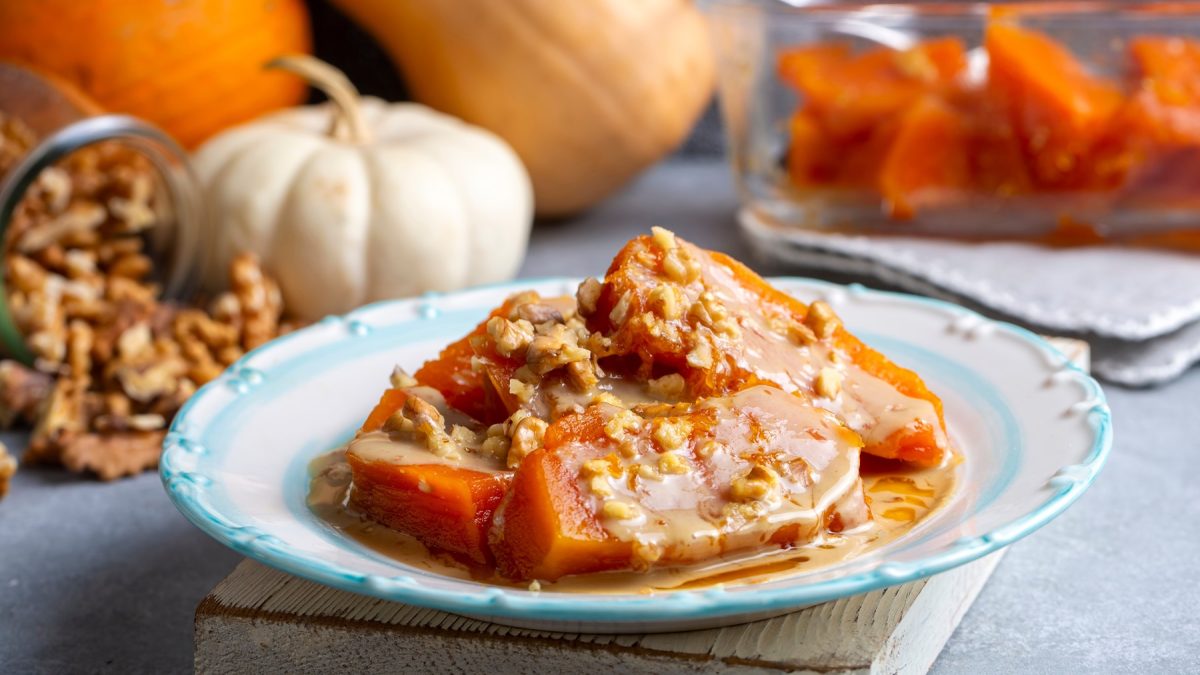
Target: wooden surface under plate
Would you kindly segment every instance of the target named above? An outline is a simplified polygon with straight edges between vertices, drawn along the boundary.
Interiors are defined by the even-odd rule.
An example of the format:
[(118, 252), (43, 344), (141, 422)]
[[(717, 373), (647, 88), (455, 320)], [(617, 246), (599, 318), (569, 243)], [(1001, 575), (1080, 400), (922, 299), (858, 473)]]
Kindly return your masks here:
[(717, 629), (645, 635), (595, 635), (545, 632), (514, 628), (345, 592), (291, 576), (247, 559), (198, 606), (195, 625), (196, 673), (301, 672), (560, 673), (564, 674), (721, 672), (922, 673), (928, 669), (999, 561), (1002, 551), (975, 562), (923, 580), (834, 601), (771, 619)]

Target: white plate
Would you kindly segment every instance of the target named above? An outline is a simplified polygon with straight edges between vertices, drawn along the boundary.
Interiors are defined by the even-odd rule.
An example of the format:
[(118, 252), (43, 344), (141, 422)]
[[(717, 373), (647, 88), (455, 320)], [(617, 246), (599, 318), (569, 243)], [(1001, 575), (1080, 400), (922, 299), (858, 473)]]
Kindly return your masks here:
[(561, 631), (612, 632), (668, 631), (738, 623), (923, 577), (969, 562), (1025, 536), (1056, 516), (1091, 484), (1111, 448), (1110, 415), (1099, 385), (1043, 340), (1029, 332), (939, 301), (784, 277), (772, 282), (806, 301), (821, 297), (834, 306), (851, 331), (901, 364), (917, 371), (943, 400), (951, 437), (964, 454), (957, 493), (948, 505), (903, 538), (864, 557), (802, 575), (758, 585), (644, 595), (586, 595), (518, 590), (447, 578), (395, 562), (343, 536), (313, 516), (305, 506), (308, 461), (348, 440), (378, 398), (395, 362), (413, 370), (449, 342), (462, 336), (510, 293), (530, 287), (550, 296), (573, 292), (578, 280), (556, 279), (519, 282), (424, 298), (379, 303), (290, 334), (249, 354), (193, 397), (178, 415), (165, 442), (160, 474), (170, 497), (189, 520), (229, 547), (276, 568), (342, 589), (514, 625)]

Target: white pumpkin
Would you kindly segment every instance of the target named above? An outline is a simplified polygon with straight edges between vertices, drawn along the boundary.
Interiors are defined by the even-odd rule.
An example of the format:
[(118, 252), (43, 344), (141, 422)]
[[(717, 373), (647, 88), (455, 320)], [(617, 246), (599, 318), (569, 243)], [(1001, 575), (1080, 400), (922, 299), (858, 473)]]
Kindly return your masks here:
[(303, 75), (329, 94), (332, 103), (286, 110), (229, 130), (206, 143), (195, 153), (195, 167), (205, 189), (210, 220), (203, 282), (210, 289), (221, 288), (231, 259), (240, 251), (254, 251), (280, 283), (288, 313), (310, 319), (345, 311), (368, 302), (507, 279), (516, 272), (525, 251), (532, 218), (532, 188), (527, 173), (514, 152), (494, 134), (417, 104), (389, 103), (370, 97), (360, 98), (341, 72), (310, 57), (284, 57), (272, 63)]

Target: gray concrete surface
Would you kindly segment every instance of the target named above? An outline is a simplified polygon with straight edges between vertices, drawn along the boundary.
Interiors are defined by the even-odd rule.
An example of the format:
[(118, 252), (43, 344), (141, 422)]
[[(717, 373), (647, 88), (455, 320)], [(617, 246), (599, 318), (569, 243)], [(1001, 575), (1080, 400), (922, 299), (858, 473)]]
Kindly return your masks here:
[[(1115, 419), (1116, 445), (1110, 463), (1092, 490), (1064, 515), (1011, 550), (933, 668), (935, 673), (1015, 673), (1194, 672), (1200, 669), (1200, 591), (1194, 577), (1200, 570), (1200, 501), (1196, 482), (1200, 477), (1200, 374), (1194, 371), (1174, 383), (1154, 390), (1107, 389)], [(168, 501), (155, 474), (106, 485), (50, 469), (26, 469), (19, 474), (10, 496), (0, 504), (0, 673), (170, 673), (190, 671), (192, 614), (196, 604), (236, 563), (239, 557), (188, 525)], [(731, 220), (736, 200), (723, 164), (713, 163), (661, 166), (600, 209), (570, 221), (539, 226), (521, 276), (600, 273), (619, 241), (659, 223), (700, 244), (747, 256)], [(2, 439), (19, 449), (24, 438), (10, 433)]]

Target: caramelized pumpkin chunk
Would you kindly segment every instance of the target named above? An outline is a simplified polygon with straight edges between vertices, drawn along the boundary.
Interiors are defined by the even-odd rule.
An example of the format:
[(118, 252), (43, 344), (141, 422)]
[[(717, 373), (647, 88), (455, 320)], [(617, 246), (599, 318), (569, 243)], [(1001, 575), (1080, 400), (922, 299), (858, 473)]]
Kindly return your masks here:
[(955, 37), (922, 42), (908, 50), (876, 49), (854, 55), (842, 44), (823, 44), (787, 51), (780, 57), (779, 74), (803, 95), (806, 106), (822, 120), (825, 129), (836, 139), (848, 139), (866, 132), (904, 109), (930, 91), (953, 87), (966, 66), (965, 46)]
[(911, 218), (918, 208), (959, 198), (971, 187), (970, 134), (969, 122), (958, 112), (942, 101), (931, 97), (922, 100), (906, 111), (901, 118), (899, 130), (880, 167), (879, 188), (892, 217), (902, 219)]
[[(464, 337), (443, 349), (437, 357), (425, 363), (414, 375), (419, 382), (438, 390), (451, 406), (482, 422), (493, 422), (506, 417), (508, 413), (503, 411), (503, 407), (485, 385), (485, 376), (473, 367), (472, 360), (475, 354), (472, 344), (486, 335), (487, 319)], [(508, 308), (506, 303), (491, 313), (489, 318), (507, 313)]]
[(366, 459), (360, 453), (350, 452), (347, 457), (353, 473), (355, 486), (351, 500), (352, 507), (379, 523), (414, 537), (431, 550), (444, 552), (477, 564), (488, 564), (491, 559), (487, 546), (486, 534), (494, 511), (507, 489), (508, 476), (481, 472), (442, 465), (404, 465)]
[(723, 396), (758, 383), (767, 383), (815, 400), (817, 404), (844, 417), (850, 427), (863, 436), (868, 453), (931, 465), (939, 463), (947, 449), (941, 403), (916, 374), (896, 365), (848, 332), (829, 306), (821, 302), (808, 305), (776, 289), (746, 267), (724, 255), (699, 248), (663, 230), (634, 239), (621, 250), (610, 268), (588, 325), (611, 342), (612, 353), (637, 356), (641, 378), (677, 373), (686, 384), (686, 395), (694, 397)]
[(1065, 48), (1041, 33), (1004, 22), (992, 22), (986, 30), (985, 43), (989, 55), (988, 92), (1012, 122), (1020, 138), (1034, 176), (1046, 187), (1072, 187), (1087, 173), (1085, 163), (1091, 151), (1104, 134), (1121, 101), (1121, 94), (1113, 84), (1091, 73)]
[[(351, 495), (351, 506), (376, 522), (414, 537), (432, 550), (446, 553), (473, 564), (489, 564), (492, 558), (487, 546), (487, 533), (495, 509), (507, 488), (511, 477), (493, 457), (471, 457), (468, 462), (458, 448), (438, 454), (421, 432), (398, 429), (393, 422), (417, 396), (410, 391), (388, 389), (345, 453), (353, 475), (354, 490)], [(444, 416), (439, 421), (444, 429)], [(418, 418), (414, 430), (421, 423)]]
[(1128, 131), (1152, 141), (1167, 145), (1194, 144), (1200, 142), (1200, 40), (1178, 37), (1141, 36), (1130, 40), (1129, 49), (1134, 68), (1135, 92), (1126, 111), (1126, 122), (1133, 125)]
[(831, 528), (848, 530), (869, 520), (858, 472), (860, 438), (831, 414), (777, 388), (759, 385), (730, 396), (703, 400), (693, 405), (653, 405), (631, 410), (601, 403), (555, 422), (546, 433), (546, 446), (526, 459), (514, 478), (512, 488), (497, 512), (491, 538), (499, 571), (510, 578), (553, 580), (569, 574), (687, 564), (753, 548), (791, 546), (808, 542)]

